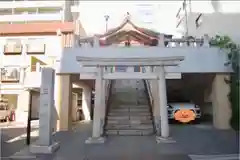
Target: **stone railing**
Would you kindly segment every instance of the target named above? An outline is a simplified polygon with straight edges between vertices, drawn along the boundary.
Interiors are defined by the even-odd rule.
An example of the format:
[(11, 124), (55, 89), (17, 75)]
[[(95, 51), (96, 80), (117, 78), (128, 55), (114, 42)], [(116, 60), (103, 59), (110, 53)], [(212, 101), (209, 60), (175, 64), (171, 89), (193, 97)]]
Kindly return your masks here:
[(168, 39), (161, 35), (160, 34), (159, 42), (158, 46), (163, 47), (209, 47), (209, 39), (210, 39), (208, 35), (205, 35), (201, 38), (188, 37), (184, 38), (174, 38)]
[[(163, 36), (165, 35), (159, 35), (158, 44), (157, 46), (152, 46), (155, 47), (166, 47), (170, 48), (175, 47), (209, 47), (209, 41), (210, 39), (208, 35), (205, 35), (201, 38), (187, 37), (181, 38), (172, 38), (170, 39)], [(79, 47), (84, 48), (90, 48), (94, 47), (95, 48), (100, 47), (100, 44), (99, 37), (95, 36), (93, 37), (80, 38), (78, 41)], [(108, 47), (117, 47), (116, 45), (112, 45), (110, 46), (105, 46)], [(141, 47), (141, 45), (139, 46), (131, 46), (134, 47)]]
[(177, 38), (179, 39), (167, 39), (163, 42), (165, 42), (165, 47), (200, 47), (202, 46), (204, 41), (202, 40), (204, 39), (183, 39)]

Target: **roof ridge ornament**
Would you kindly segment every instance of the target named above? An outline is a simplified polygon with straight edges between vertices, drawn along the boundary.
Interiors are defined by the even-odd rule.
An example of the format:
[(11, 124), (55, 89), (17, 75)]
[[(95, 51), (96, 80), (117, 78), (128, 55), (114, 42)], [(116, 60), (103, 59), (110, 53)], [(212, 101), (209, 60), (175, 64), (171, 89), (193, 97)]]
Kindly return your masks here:
[(126, 20), (129, 21), (130, 21), (131, 17), (130, 13), (128, 11), (126, 15)]

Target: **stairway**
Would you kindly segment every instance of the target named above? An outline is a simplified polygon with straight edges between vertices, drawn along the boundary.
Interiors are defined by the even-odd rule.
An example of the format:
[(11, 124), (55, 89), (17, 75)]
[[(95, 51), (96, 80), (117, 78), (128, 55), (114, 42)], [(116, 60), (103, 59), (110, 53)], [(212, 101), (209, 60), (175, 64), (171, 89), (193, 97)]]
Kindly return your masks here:
[(116, 80), (113, 85), (112, 89), (111, 102), (108, 112), (107, 117), (107, 122), (105, 128), (105, 133), (108, 135), (134, 135), (136, 136), (151, 135), (154, 133), (152, 117), (148, 103), (147, 97), (146, 97), (144, 85), (142, 80)]

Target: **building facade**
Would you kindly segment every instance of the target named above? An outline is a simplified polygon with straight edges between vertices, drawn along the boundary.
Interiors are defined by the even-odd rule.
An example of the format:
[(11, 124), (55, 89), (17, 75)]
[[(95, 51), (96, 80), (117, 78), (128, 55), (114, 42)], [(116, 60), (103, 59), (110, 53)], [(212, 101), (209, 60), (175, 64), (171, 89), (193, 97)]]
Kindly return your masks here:
[[(40, 1), (1, 1), (0, 4), (0, 61), (1, 72), (0, 89), (1, 98), (8, 99), (8, 106), (15, 111), (15, 119), (19, 122), (26, 122), (27, 118), (30, 100), (28, 99), (32, 98), (32, 118), (38, 118), (39, 104), (39, 90), (41, 78), (39, 78), (42, 66), (54, 66), (56, 58), (60, 56), (59, 54), (64, 47), (73, 47), (77, 38), (81, 35), (84, 36), (84, 31), (78, 18), (79, 11), (76, 10), (77, 6), (73, 1), (50, 1), (46, 2)], [(72, 93), (76, 95), (80, 93)], [(29, 90), (32, 90), (30, 95)], [(74, 101), (77, 101), (76, 96)]]
[(228, 1), (198, 1), (184, 0), (179, 4), (179, 8), (176, 14), (176, 29), (184, 35), (199, 37), (207, 33), (211, 37), (217, 35), (227, 35), (231, 37), (235, 42), (240, 42), (240, 36), (238, 32), (238, 29), (240, 25), (239, 21), (233, 21), (233, 19), (239, 19), (240, 15), (239, 11), (240, 3), (236, 1), (226, 2)]
[(70, 10), (74, 10), (74, 6), (76, 5), (77, 1), (50, 1), (46, 2), (40, 1), (27, 1), (23, 0), (17, 1), (14, 0), (10, 1), (1, 1), (0, 4), (0, 23), (8, 23), (12, 24), (17, 23), (41, 22), (60, 21), (72, 21), (77, 17), (76, 13), (74, 13)]

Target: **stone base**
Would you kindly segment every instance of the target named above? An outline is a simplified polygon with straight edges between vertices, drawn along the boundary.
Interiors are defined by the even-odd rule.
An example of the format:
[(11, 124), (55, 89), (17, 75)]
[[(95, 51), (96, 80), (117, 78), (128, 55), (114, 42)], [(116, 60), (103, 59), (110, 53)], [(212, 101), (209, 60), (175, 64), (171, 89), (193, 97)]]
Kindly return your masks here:
[(93, 137), (89, 137), (85, 142), (85, 144), (101, 144), (105, 143), (106, 138), (104, 137), (96, 137), (98, 138)]
[(175, 143), (177, 142), (170, 137), (164, 138), (166, 137), (157, 136), (156, 138), (156, 142), (159, 143)]
[(57, 142), (54, 142), (52, 145), (48, 146), (42, 146), (35, 144), (37, 145), (31, 145), (30, 148), (30, 152), (36, 154), (40, 153), (45, 154), (50, 154), (56, 151), (60, 146), (61, 145)]

